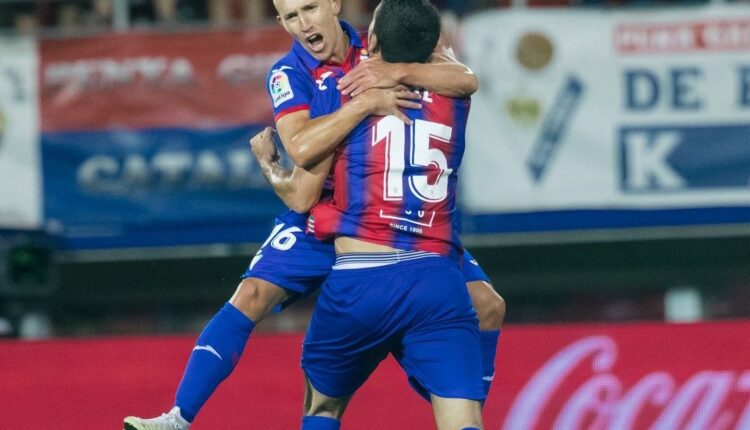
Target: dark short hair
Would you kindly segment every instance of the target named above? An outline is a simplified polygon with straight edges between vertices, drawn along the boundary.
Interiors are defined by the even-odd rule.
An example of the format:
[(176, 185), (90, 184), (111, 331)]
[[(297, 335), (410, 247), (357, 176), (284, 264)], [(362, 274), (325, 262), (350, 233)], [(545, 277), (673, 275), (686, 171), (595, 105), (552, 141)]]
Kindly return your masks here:
[(394, 63), (423, 63), (428, 61), (436, 45), (440, 35), (440, 17), (436, 7), (427, 0), (383, 0), (376, 12), (375, 23), (372, 31), (377, 38), (383, 61)]

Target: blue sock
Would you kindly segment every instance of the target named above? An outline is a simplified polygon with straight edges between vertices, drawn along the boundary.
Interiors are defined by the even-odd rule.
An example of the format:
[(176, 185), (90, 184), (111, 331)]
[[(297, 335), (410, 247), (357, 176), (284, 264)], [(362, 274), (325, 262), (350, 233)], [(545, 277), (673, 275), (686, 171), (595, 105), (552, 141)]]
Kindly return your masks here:
[(304, 416), (302, 422), (301, 430), (340, 430), (340, 421), (332, 418), (327, 417), (313, 416)]
[(482, 359), (484, 390), (486, 396), (489, 392), (492, 382), (491, 378), (494, 377), (495, 369), (495, 360), (498, 342), (499, 342), (500, 330), (494, 330), (492, 331), (480, 331), (480, 335)]
[(192, 422), (199, 411), (221, 382), (232, 372), (240, 357), (250, 335), (255, 325), (250, 319), (230, 303), (226, 303), (207, 325), (197, 340), (188, 362), (185, 372), (176, 393), (176, 406), (180, 407), (180, 413), (187, 421)]
[(463, 430), (479, 430), (478, 428), (474, 427), (468, 427), (466, 428), (461, 429)]

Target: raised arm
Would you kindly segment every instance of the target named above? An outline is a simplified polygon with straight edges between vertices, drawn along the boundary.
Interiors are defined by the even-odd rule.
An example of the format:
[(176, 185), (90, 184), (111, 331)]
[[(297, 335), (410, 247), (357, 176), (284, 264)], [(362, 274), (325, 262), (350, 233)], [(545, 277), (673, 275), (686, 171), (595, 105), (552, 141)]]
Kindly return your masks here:
[(272, 128), (268, 127), (250, 140), (251, 149), (257, 160), (266, 179), (280, 199), (292, 210), (299, 213), (306, 213), (318, 202), (325, 182), (332, 166), (333, 159), (332, 155), (308, 169), (295, 166), (291, 169), (286, 168), (279, 163), (279, 154), (276, 146), (273, 141), (273, 136), (275, 132)]
[(340, 80), (337, 88), (345, 95), (350, 95), (354, 97), (371, 88), (388, 88), (400, 84), (421, 88), (448, 97), (458, 98), (471, 96), (478, 88), (478, 81), (476, 76), (469, 68), (458, 61), (452, 49), (445, 41), (445, 37), (441, 37), (432, 56), (431, 62), (426, 64), (416, 63), (387, 63), (377, 59), (372, 59), (361, 63)]
[(311, 168), (332, 154), (335, 149), (356, 126), (369, 115), (395, 115), (405, 122), (411, 121), (399, 108), (417, 109), (422, 107), (417, 101), (421, 96), (404, 88), (374, 89), (345, 104), (337, 111), (331, 114), (314, 118), (310, 118), (309, 110), (303, 110), (285, 115), (277, 120), (276, 124), (278, 132), (287, 152), (296, 165), (305, 168)]

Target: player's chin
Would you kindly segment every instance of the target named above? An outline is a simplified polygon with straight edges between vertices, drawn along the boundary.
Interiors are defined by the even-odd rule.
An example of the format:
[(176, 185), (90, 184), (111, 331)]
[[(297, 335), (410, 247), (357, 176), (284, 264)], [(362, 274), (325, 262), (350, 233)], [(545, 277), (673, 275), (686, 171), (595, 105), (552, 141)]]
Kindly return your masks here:
[(318, 61), (325, 62), (331, 59), (331, 53), (329, 53), (327, 49), (322, 50), (324, 51), (317, 52), (313, 51), (312, 54)]

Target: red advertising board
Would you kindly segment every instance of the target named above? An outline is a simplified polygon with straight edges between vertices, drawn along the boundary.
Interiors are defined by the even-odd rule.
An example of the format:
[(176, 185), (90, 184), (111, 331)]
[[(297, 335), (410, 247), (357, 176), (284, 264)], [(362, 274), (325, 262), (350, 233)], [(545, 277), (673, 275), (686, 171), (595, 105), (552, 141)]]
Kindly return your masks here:
[[(561, 429), (750, 430), (750, 322), (723, 322), (706, 324), (674, 325), (656, 324), (547, 326), (508, 326), (502, 336), (493, 388), (484, 410), (487, 429), (526, 430)], [(20, 430), (44, 428), (67, 429), (115, 429), (126, 414), (155, 415), (170, 407), (188, 354), (192, 348), (192, 337), (175, 338), (109, 339), (38, 342), (0, 342), (0, 417), (4, 427)], [(234, 373), (217, 391), (196, 420), (195, 429), (299, 429), (303, 385), (299, 363), (301, 336), (255, 336)], [(410, 391), (398, 366), (389, 358), (352, 400), (342, 428), (361, 430), (434, 428), (428, 405)]]
[(742, 17), (731, 19), (708, 19), (696, 21), (675, 21), (664, 23), (643, 23), (635, 24), (631, 23), (618, 25), (615, 29), (614, 36), (615, 48), (622, 54), (657, 54), (698, 51), (740, 51), (750, 49), (750, 19)]
[(198, 33), (129, 33), (84, 38), (44, 40), (40, 43), (41, 61), (39, 78), (42, 128), (44, 132), (67, 130), (95, 130), (107, 128), (138, 128), (184, 126), (206, 128), (218, 126), (271, 122), (272, 116), (265, 89), (265, 76), (271, 67), (291, 46), (291, 38), (278, 25), (245, 31), (222, 31)]
[(527, 327), (507, 330), (514, 333), (501, 348), (495, 396), (491, 400), (488, 411), (495, 420), (492, 428), (517, 429), (594, 429), (609, 430), (642, 429), (750, 429), (750, 322), (728, 322), (724, 323), (683, 325), (645, 324), (614, 326)]

